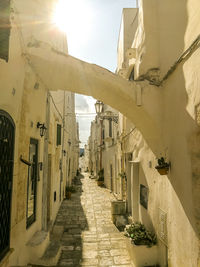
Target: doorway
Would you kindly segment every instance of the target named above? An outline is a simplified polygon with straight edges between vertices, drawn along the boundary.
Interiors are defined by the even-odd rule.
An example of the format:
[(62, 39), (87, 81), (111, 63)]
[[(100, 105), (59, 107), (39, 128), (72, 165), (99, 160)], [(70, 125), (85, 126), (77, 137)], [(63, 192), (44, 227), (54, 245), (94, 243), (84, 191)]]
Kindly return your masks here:
[(30, 225), (36, 221), (36, 207), (37, 193), (37, 189), (38, 169), (38, 141), (35, 139), (31, 138), (30, 140), (29, 151), (29, 162), (31, 162), (31, 166), (28, 167), (28, 172), (27, 191), (27, 213), (26, 215), (27, 219), (26, 224), (27, 228), (31, 226)]
[(6, 254), (10, 248), (10, 235), (11, 213), (12, 188), (13, 174), (14, 152), (15, 125), (13, 121), (7, 112), (0, 110), (0, 168), (0, 261)]
[(51, 201), (51, 190), (52, 186), (51, 182), (52, 164), (52, 154), (48, 154), (48, 172), (47, 193), (47, 224), (49, 227), (51, 220), (51, 205), (52, 207), (51, 203), (52, 199)]
[(139, 162), (137, 161), (132, 161), (131, 168), (131, 207), (132, 211), (131, 214), (134, 221), (138, 221), (139, 219)]
[(132, 179), (131, 174), (131, 170), (132, 162), (131, 164), (132, 157), (132, 153), (127, 153), (126, 156), (126, 167), (125, 171), (127, 179), (126, 190), (127, 197), (126, 201), (127, 201), (126, 205), (127, 209), (127, 212), (129, 216), (132, 216), (132, 203), (131, 196), (132, 192), (131, 189), (132, 191), (131, 182)]

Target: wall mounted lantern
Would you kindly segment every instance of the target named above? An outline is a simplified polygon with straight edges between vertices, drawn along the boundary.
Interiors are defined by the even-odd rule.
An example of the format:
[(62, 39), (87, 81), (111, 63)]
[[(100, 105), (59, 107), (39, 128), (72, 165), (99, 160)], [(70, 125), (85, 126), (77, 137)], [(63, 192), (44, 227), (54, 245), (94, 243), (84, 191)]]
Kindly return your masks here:
[(48, 128), (46, 128), (44, 123), (37, 122), (37, 128), (41, 129), (40, 130), (40, 136), (43, 137), (44, 136), (47, 129)]
[(98, 100), (97, 100), (95, 104), (95, 109), (97, 114), (101, 113), (103, 108), (103, 102), (102, 102)]
[(114, 122), (118, 124), (118, 115), (116, 115), (111, 112), (110, 111), (108, 115), (104, 115), (103, 117), (102, 113), (100, 116), (100, 112), (101, 114), (103, 110), (103, 104), (104, 106), (103, 102), (102, 102), (98, 100), (97, 100), (95, 104), (95, 109), (97, 114), (100, 119), (101, 120), (105, 119), (114, 121)]

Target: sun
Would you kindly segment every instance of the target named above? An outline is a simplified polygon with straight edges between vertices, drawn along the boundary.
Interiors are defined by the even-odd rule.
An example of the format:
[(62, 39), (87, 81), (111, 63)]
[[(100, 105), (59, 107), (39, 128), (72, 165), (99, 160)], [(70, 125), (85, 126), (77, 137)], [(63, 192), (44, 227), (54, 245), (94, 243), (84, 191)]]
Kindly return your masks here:
[(55, 8), (53, 16), (53, 22), (59, 29), (67, 34), (67, 37), (69, 41), (78, 41), (78, 39), (83, 38), (87, 39), (92, 25), (92, 11), (88, 4), (87, 5), (87, 0), (59, 0)]
[(68, 20), (66, 16), (66, 13), (68, 9), (67, 1), (61, 0), (59, 0), (57, 3), (57, 4), (54, 11), (53, 18), (53, 23), (62, 31), (66, 31), (67, 29), (68, 24)]

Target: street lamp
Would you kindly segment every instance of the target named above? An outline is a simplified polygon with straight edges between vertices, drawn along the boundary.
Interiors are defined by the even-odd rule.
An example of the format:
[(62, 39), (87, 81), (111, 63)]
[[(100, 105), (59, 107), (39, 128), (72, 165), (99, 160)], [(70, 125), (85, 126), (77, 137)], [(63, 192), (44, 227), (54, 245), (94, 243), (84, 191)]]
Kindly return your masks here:
[(100, 152), (99, 156), (100, 162), (100, 171), (102, 168), (102, 146), (101, 148), (102, 142), (102, 137), (103, 121), (103, 116), (99, 114), (103, 113), (102, 112), (103, 108), (103, 102), (102, 102), (98, 100), (97, 100), (95, 104), (95, 109), (98, 116), (100, 120), (100, 128), (101, 126), (100, 131)]
[(97, 100), (95, 104), (95, 109), (97, 114), (101, 113), (103, 108), (103, 103), (101, 101)]
[[(114, 121), (114, 122), (118, 124), (118, 115), (112, 114), (112, 112), (108, 112), (110, 113), (107, 115), (105, 115), (101, 114), (103, 110), (103, 104), (104, 106), (103, 102), (102, 102), (98, 100), (97, 100), (95, 104), (95, 109), (98, 116), (100, 120), (101, 121), (105, 119)], [(105, 113), (107, 113), (106, 111)]]
[(47, 129), (47, 128), (44, 123), (37, 122), (37, 128), (41, 129), (40, 130), (40, 136), (43, 137), (44, 136)]

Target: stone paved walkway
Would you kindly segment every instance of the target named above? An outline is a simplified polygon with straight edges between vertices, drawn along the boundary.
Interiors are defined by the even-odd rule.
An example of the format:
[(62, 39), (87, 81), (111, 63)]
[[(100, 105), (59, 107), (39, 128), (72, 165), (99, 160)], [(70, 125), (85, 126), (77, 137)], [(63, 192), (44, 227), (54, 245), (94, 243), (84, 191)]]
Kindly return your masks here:
[(111, 218), (111, 200), (114, 200), (113, 195), (106, 189), (97, 186), (96, 181), (88, 178), (88, 174), (84, 174), (85, 178), (80, 179), (82, 184), (78, 186), (78, 192), (72, 195), (71, 200), (64, 200), (58, 213), (54, 227), (54, 236), (57, 229), (62, 228), (65, 230), (59, 238), (62, 246), (62, 250), (60, 258), (58, 262), (58, 266), (96, 266), (129, 267), (133, 266), (131, 263), (130, 258), (126, 249), (125, 238), (116, 228), (112, 223)]

